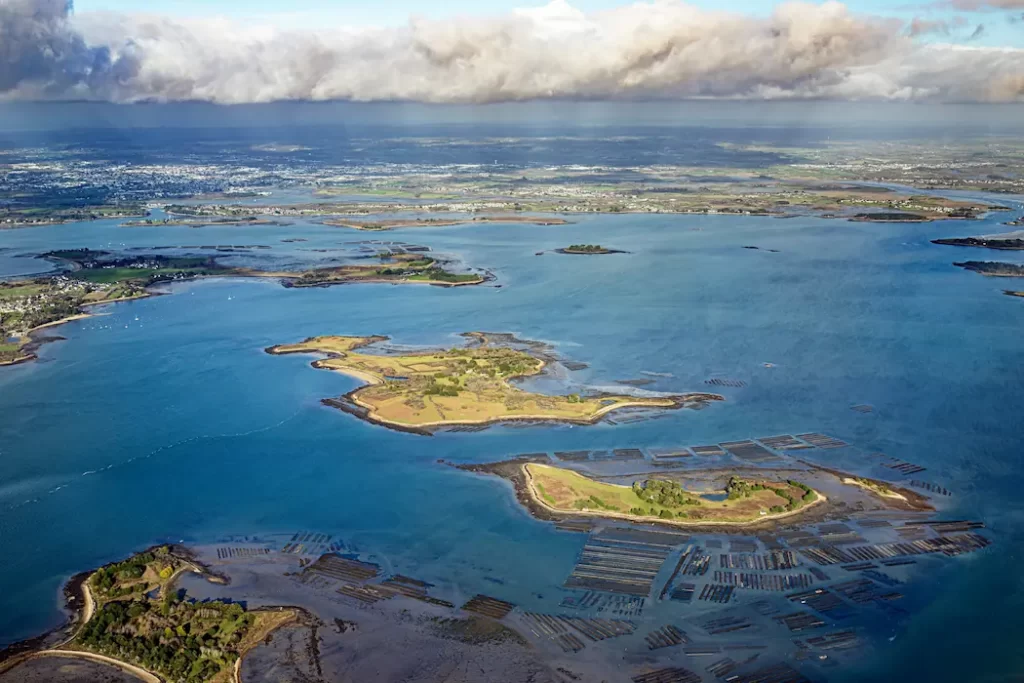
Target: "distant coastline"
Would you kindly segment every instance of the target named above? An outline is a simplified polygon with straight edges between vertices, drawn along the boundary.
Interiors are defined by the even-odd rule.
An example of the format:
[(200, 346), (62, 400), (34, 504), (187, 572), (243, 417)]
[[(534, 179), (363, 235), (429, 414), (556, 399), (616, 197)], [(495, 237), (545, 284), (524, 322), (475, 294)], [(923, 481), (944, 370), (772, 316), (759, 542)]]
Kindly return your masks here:
[(509, 223), (528, 224), (542, 226), (549, 226), (568, 225), (569, 221), (559, 218), (547, 218), (517, 215), (502, 216), (498, 215), (489, 216), (466, 216), (462, 218), (388, 219), (373, 221), (366, 221), (344, 218), (328, 218), (321, 221), (324, 225), (367, 231), (386, 231), (400, 228), (417, 227), (442, 227), (475, 224)]
[[(39, 256), (50, 261), (66, 264), (70, 272), (49, 276), (0, 283), (9, 290), (32, 289), (24, 301), (30, 301), (31, 297), (50, 296), (61, 303), (60, 312), (66, 314), (27, 329), (15, 327), (16, 334), (8, 335), (0, 328), (0, 343), (9, 336), (19, 341), (7, 345), (0, 356), (0, 368), (38, 360), (36, 352), (43, 344), (62, 338), (40, 336), (41, 330), (90, 317), (86, 309), (93, 306), (143, 299), (157, 294), (152, 288), (166, 283), (214, 278), (272, 278), (288, 288), (324, 287), (348, 284), (418, 284), (449, 288), (478, 285), (495, 279), (491, 273), (456, 273), (446, 270), (443, 262), (432, 257), (406, 253), (391, 255), (379, 265), (343, 265), (299, 271), (262, 271), (250, 268), (221, 266), (216, 256), (192, 257), (171, 257), (160, 255), (136, 255), (112, 258), (110, 252), (77, 249), (49, 252)], [(52, 309), (33, 304), (36, 309), (52, 314)]]

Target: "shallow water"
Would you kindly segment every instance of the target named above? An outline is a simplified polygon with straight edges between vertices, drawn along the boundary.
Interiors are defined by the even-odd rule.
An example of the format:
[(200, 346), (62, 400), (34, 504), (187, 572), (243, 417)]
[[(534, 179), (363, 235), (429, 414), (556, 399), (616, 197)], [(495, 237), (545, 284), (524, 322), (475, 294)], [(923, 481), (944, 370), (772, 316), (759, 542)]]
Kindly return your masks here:
[[(879, 451), (929, 467), (925, 477), (955, 491), (947, 515), (985, 519), (996, 541), (992, 550), (949, 562), (947, 571), (921, 580), (944, 588), (890, 645), (883, 639), (872, 661), (885, 679), (909, 672), (936, 680), (1010, 671), (1013, 646), (1024, 633), (1016, 618), (1024, 596), (1014, 563), (1022, 532), (1020, 404), (1024, 401), (1024, 305), (1000, 292), (1008, 283), (951, 267), (959, 260), (1014, 260), (1005, 254), (930, 245), (934, 237), (998, 232), (1001, 215), (984, 222), (879, 225), (810, 219), (634, 215), (584, 217), (567, 226), (497, 225), (410, 229), (374, 235), (322, 226), (127, 229), (109, 221), (0, 232), (0, 275), (36, 272), (46, 263), (18, 256), (63, 247), (117, 248), (194, 244), (269, 244), (273, 256), (301, 258), (300, 248), (326, 248), (369, 237), (423, 244), (494, 272), (502, 288), (366, 285), (296, 290), (269, 281), (211, 280), (169, 286), (171, 295), (104, 307), (98, 316), (57, 328), (68, 341), (43, 346), (40, 362), (0, 370), (0, 584), (0, 644), (36, 634), (61, 620), (56, 593), (65, 577), (163, 540), (211, 541), (224, 535), (313, 530), (334, 533), (391, 569), (471, 594), (478, 591), (534, 606), (550, 605), (585, 539), (530, 519), (502, 481), (463, 474), (436, 461), (489, 461), (530, 451), (693, 445), (785, 433), (823, 431), (855, 444), (840, 455), (811, 451), (806, 457), (867, 474), (889, 475), (865, 454)], [(263, 348), (318, 334), (386, 334), (399, 344), (456, 344), (467, 330), (506, 331), (553, 344), (562, 356), (591, 366), (543, 388), (608, 386), (621, 379), (654, 378), (650, 391), (703, 391), (710, 376), (744, 381), (744, 388), (715, 387), (728, 401), (633, 424), (510, 428), (422, 437), (376, 428), (318, 402), (354, 388), (354, 380), (310, 368), (308, 356), (271, 357)], [(599, 243), (631, 253), (586, 258), (534, 253), (578, 242)], [(875, 406), (867, 415), (849, 409), (857, 403)], [(300, 235), (310, 242), (284, 244), (279, 240)]]

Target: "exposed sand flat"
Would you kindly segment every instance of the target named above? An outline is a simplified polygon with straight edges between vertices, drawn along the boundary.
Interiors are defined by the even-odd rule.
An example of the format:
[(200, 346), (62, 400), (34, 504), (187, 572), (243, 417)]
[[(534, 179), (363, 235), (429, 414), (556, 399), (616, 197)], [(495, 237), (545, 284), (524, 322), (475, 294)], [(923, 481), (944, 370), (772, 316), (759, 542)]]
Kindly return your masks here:
[[(293, 605), (308, 611), (307, 624), (286, 626), (272, 634), (269, 641), (256, 647), (243, 658), (239, 676), (244, 683), (276, 683), (280, 681), (329, 681), (333, 683), (363, 683), (367, 681), (390, 681), (467, 683), (485, 681), (508, 683), (560, 683), (550, 666), (514, 632), (495, 622), (474, 616), (466, 629), (451, 629), (446, 620), (463, 619), (467, 616), (451, 609), (401, 597), (363, 606), (336, 593), (337, 583), (303, 582), (284, 573), (299, 571), (298, 557), (276, 553), (243, 560), (219, 561), (213, 548), (199, 548), (200, 560), (229, 579), (229, 585), (216, 585), (188, 575), (181, 582), (195, 598), (228, 598), (245, 601), (250, 608), (278, 605)], [(593, 668), (585, 680), (601, 680), (600, 668)]]

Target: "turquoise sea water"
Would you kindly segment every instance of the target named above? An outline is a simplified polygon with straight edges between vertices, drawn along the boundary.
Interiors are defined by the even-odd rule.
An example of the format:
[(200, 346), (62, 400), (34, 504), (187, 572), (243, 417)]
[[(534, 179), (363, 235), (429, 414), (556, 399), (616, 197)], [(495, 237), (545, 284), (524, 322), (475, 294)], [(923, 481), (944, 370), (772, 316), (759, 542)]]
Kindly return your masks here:
[[(984, 519), (996, 540), (991, 550), (949, 562), (943, 574), (920, 578), (933, 589), (909, 624), (865, 662), (872, 680), (979, 680), (1018, 668), (1024, 588), (1017, 569), (1024, 530), (1021, 406), (1024, 401), (1024, 301), (1000, 294), (1007, 282), (952, 268), (960, 259), (1022, 261), (1017, 255), (930, 245), (931, 238), (1000, 231), (997, 221), (890, 226), (797, 218), (586, 216), (569, 226), (475, 226), (397, 231), (370, 237), (419, 243), (495, 273), (501, 288), (368, 285), (296, 290), (268, 281), (211, 280), (170, 285), (167, 296), (104, 307), (98, 316), (56, 329), (69, 340), (43, 346), (40, 362), (0, 370), (0, 645), (31, 636), (59, 623), (58, 589), (67, 576), (164, 540), (210, 541), (224, 535), (313, 530), (332, 532), (396, 570), (471, 594), (479, 590), (528, 605), (558, 591), (585, 540), (533, 520), (518, 506), (505, 483), (455, 471), (436, 460), (488, 461), (523, 452), (589, 448), (673, 446), (821, 430), (856, 445), (836, 464), (867, 474), (884, 475), (859, 454), (878, 451), (928, 467), (927, 477), (956, 491), (946, 516)], [(552, 343), (564, 357), (591, 365), (568, 376), (568, 383), (601, 387), (650, 372), (673, 374), (648, 388), (667, 391), (703, 390), (710, 375), (744, 380), (746, 388), (721, 388), (725, 403), (634, 424), (511, 429), (421, 437), (374, 427), (318, 403), (355, 387), (354, 380), (310, 368), (308, 356), (267, 356), (263, 348), (317, 334), (385, 334), (400, 344), (459, 344), (458, 332), (503, 331)], [(0, 275), (36, 272), (47, 264), (19, 256), (64, 246), (102, 248), (194, 244), (268, 244), (273, 254), (301, 256), (300, 249), (334, 247), (367, 235), (323, 226), (129, 229), (100, 222), (0, 232)], [(533, 254), (578, 242), (599, 243), (631, 253), (599, 258)], [(849, 410), (862, 402), (876, 407), (869, 415)], [(279, 243), (294, 235), (310, 239), (305, 243)]]

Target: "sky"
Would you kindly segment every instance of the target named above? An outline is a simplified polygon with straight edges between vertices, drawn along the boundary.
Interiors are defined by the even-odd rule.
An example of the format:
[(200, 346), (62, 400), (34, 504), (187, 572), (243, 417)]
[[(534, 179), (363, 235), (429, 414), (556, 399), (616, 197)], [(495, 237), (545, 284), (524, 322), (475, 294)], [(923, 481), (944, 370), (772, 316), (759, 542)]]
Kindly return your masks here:
[(442, 3), (414, 3), (409, 0), (367, 2), (315, 0), (146, 0), (0, 0), (0, 101), (197, 102), (229, 105), (292, 101), (404, 102), (471, 105), (546, 100), (593, 101), (691, 100), (1024, 103), (1024, 0), (899, 0), (899, 6), (875, 0), (744, 0), (726, 5), (712, 0), (506, 0), (488, 3), (454, 0)]
[[(372, 26), (395, 26), (405, 24), (413, 15), (442, 19), (456, 16), (505, 14), (520, 8), (544, 5), (517, 0), (446, 0), (442, 2), (424, 2), (420, 0), (380, 0), (371, 3), (362, 0), (202, 0), (146, 0), (146, 12), (182, 17), (202, 17), (225, 16), (254, 21), (266, 22), (297, 29), (313, 27), (327, 21), (337, 25)], [(941, 39), (990, 46), (1011, 46), (1024, 48), (1024, 1), (1017, 3), (1015, 8), (997, 11), (962, 12), (925, 0), (852, 0), (846, 4), (852, 11), (897, 18), (909, 22), (916, 18), (953, 24), (960, 16), (965, 24), (951, 35), (941, 35)], [(718, 9), (753, 15), (767, 16), (778, 3), (767, 0), (693, 0), (690, 4), (708, 9)], [(139, 0), (76, 0), (77, 12), (106, 11), (129, 13), (140, 11)], [(584, 12), (606, 10), (628, 4), (619, 0), (572, 0), (572, 6)], [(979, 24), (984, 27), (976, 36)]]

